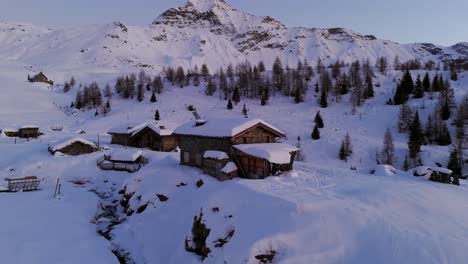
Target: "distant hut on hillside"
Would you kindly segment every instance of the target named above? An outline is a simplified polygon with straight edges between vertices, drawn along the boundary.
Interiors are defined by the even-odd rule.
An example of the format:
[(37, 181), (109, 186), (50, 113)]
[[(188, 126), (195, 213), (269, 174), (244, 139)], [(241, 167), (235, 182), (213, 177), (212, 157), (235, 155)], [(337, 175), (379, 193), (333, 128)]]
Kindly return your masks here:
[(147, 148), (158, 151), (169, 152), (177, 148), (177, 138), (172, 134), (176, 126), (174, 124), (163, 122), (159, 122), (157, 123), (145, 123), (137, 125), (123, 125), (113, 128), (108, 132), (112, 137), (112, 144), (142, 148)]
[(32, 125), (26, 125), (28, 126), (23, 126), (19, 128), (7, 128), (2, 130), (2, 131), (6, 136), (10, 137), (29, 138), (36, 138), (40, 136), (41, 134), (39, 130), (39, 127)]
[(31, 82), (39, 82), (46, 83), (52, 85), (55, 83), (51, 80), (49, 80), (47, 76), (42, 72), (40, 72), (32, 77), (32, 79), (28, 74), (28, 81)]
[(69, 138), (71, 139), (66, 139), (55, 143), (54, 145), (50, 146), (49, 147), (49, 152), (52, 154), (59, 152), (66, 155), (72, 155), (72, 156), (92, 153), (98, 150), (98, 146), (92, 142), (82, 138)]

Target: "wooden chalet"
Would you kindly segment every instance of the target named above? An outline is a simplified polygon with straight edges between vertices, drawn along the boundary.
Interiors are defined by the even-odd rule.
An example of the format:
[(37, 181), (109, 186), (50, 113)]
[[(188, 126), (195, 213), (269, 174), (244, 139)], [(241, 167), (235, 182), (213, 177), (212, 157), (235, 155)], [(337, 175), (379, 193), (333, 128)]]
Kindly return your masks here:
[[(204, 169), (209, 174), (216, 177), (221, 180), (232, 177), (226, 177), (221, 173), (215, 173), (206, 167), (212, 167), (207, 159), (206, 153), (213, 151), (218, 151), (226, 154), (230, 159), (224, 159), (224, 163), (216, 166), (220, 172), (228, 162), (232, 162), (231, 170), (234, 164), (238, 169), (237, 174), (242, 177), (254, 179), (264, 178), (271, 175), (275, 175), (285, 171), (292, 170), (294, 158), (298, 149), (292, 146), (282, 143), (277, 143), (279, 139), (285, 137), (284, 133), (270, 124), (260, 119), (252, 119), (243, 118), (225, 119), (212, 119), (205, 121), (200, 119), (189, 122), (177, 128), (174, 133), (178, 138), (180, 150), (180, 164), (197, 167)], [(255, 146), (255, 149), (248, 147), (244, 146)]]
[(28, 74), (28, 81), (31, 82), (39, 82), (46, 83), (52, 85), (55, 83), (47, 77), (43, 72), (41, 72), (31, 77)]
[(167, 152), (174, 151), (177, 147), (177, 139), (173, 134), (175, 126), (174, 124), (162, 122), (156, 123), (145, 123), (137, 125), (123, 125), (112, 129), (108, 132), (112, 137), (112, 144), (142, 148), (147, 148), (153, 150)]
[(67, 139), (57, 142), (53, 145), (49, 146), (49, 152), (52, 154), (59, 152), (66, 155), (72, 155), (72, 156), (92, 153), (98, 150), (98, 146), (92, 142), (82, 138), (69, 138), (71, 139)]

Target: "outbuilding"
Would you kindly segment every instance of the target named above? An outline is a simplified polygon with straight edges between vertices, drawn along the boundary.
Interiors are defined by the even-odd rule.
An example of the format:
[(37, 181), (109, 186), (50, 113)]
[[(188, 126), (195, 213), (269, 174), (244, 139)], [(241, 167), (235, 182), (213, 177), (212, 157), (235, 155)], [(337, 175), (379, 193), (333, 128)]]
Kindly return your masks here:
[(98, 146), (92, 142), (82, 138), (74, 137), (76, 138), (71, 138), (62, 140), (57, 142), (53, 145), (49, 146), (49, 152), (52, 154), (59, 152), (66, 155), (79, 155), (88, 154), (94, 152), (98, 150)]

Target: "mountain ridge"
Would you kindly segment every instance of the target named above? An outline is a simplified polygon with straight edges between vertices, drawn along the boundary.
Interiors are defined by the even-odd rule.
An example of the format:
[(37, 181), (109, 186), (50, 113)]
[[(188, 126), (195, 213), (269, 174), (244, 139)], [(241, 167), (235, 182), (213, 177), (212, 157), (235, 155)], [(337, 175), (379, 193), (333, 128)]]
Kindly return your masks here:
[(212, 69), (247, 60), (256, 63), (263, 60), (268, 67), (273, 63), (274, 58), (279, 57), (287, 64), (294, 66), (298, 60), (321, 61), (329, 64), (341, 59), (345, 62), (368, 59), (372, 62), (381, 57), (386, 57), (391, 61), (397, 55), (401, 61), (416, 59), (423, 61), (448, 62), (455, 60), (468, 64), (468, 43), (463, 42), (447, 47), (426, 43), (400, 44), (396, 42), (377, 38), (373, 35), (361, 34), (345, 28), (322, 28), (288, 27), (279, 21), (269, 16), (257, 16), (240, 11), (233, 7), (223, 0), (190, 0), (184, 5), (168, 9), (160, 15), (148, 26), (127, 26), (120, 22), (109, 23), (101, 25), (85, 26), (68, 29), (52, 30), (26, 23), (18, 23), (0, 22), (0, 55), (8, 59), (17, 61), (43, 69), (51, 68), (70, 69), (85, 65), (89, 68), (128, 70), (135, 68), (148, 68), (154, 70), (162, 70), (164, 66), (181, 66), (187, 68), (205, 63)]

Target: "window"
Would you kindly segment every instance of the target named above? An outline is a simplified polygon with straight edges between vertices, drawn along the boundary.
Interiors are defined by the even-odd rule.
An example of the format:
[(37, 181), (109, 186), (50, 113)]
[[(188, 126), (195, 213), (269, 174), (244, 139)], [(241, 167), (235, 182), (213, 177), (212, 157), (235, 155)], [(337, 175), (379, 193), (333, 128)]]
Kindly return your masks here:
[(188, 152), (184, 152), (183, 159), (184, 163), (189, 163), (190, 161), (190, 153)]

